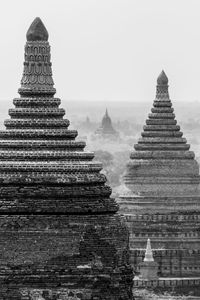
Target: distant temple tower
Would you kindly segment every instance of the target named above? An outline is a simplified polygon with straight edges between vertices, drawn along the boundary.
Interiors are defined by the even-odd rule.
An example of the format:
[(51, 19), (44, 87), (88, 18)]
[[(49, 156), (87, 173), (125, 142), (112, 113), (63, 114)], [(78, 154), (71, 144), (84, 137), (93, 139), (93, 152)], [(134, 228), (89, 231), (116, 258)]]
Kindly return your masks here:
[(126, 217), (127, 222), (131, 235), (130, 242), (132, 257), (132, 262), (136, 269), (138, 265), (142, 260), (143, 253), (140, 250), (145, 248), (147, 237), (151, 239), (155, 252), (154, 259), (158, 262), (159, 268), (159, 275), (167, 277), (191, 277), (200, 276), (200, 186), (199, 167), (193, 152), (189, 150), (190, 146), (185, 139), (175, 118), (174, 112), (168, 91), (168, 78), (163, 70), (157, 80), (156, 98), (154, 101), (153, 106), (143, 129), (142, 136), (134, 147), (135, 151), (131, 153), (124, 180), (127, 190), (119, 199), (121, 211)]
[(117, 138), (119, 135), (119, 133), (113, 128), (112, 121), (108, 113), (108, 112), (107, 108), (105, 114), (102, 119), (101, 126), (96, 130), (95, 134), (99, 136), (99, 137), (108, 138), (113, 137)]
[(15, 98), (13, 102), (15, 107), (9, 110), (10, 119), (5, 121), (6, 130), (0, 130), (0, 238), (1, 242), (0, 253), (0, 299), (26, 300), (39, 299), (52, 300), (61, 299), (120, 299), (127, 300), (132, 299), (132, 270), (129, 264), (129, 235), (122, 217), (117, 213), (118, 207), (114, 199), (110, 198), (111, 188), (106, 185), (106, 177), (100, 173), (102, 165), (93, 161), (94, 154), (84, 150), (85, 142), (76, 141), (77, 131), (68, 129), (69, 121), (63, 118), (65, 111), (59, 107), (61, 100), (54, 97), (55, 91), (52, 75), (50, 56), (50, 46), (48, 42), (48, 33), (41, 20), (36, 17), (27, 33), (27, 42), (25, 46), (25, 58), (23, 75), (19, 92), (21, 98)]

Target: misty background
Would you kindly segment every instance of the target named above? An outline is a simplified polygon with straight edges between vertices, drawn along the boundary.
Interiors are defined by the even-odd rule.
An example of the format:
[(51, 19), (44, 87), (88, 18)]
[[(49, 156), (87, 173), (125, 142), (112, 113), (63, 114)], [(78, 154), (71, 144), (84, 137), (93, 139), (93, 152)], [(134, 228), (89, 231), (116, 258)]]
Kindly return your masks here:
[[(78, 129), (80, 139), (86, 140), (88, 148), (96, 152), (96, 158), (104, 163), (104, 170), (114, 190), (121, 182), (126, 163), (135, 143), (140, 135), (147, 115), (150, 111), (155, 95), (156, 79), (163, 68), (169, 79), (169, 90), (178, 123), (191, 146), (191, 150), (195, 151), (197, 159), (200, 163), (200, 97), (199, 93), (200, 75), (200, 0), (57, 0), (35, 0), (30, 2), (26, 0), (9, 0), (1, 2), (0, 19), (0, 34), (1, 38), (0, 57), (0, 128), (3, 128), (3, 120), (8, 117), (8, 109), (12, 107), (12, 99), (18, 96), (17, 91), (19, 87), (23, 69), (24, 47), (26, 40), (26, 32), (35, 17), (40, 17), (48, 30), (53, 66), (53, 76), (57, 92), (56, 96), (61, 98), (62, 102), (61, 106), (66, 109), (66, 116), (71, 122), (71, 128)], [(120, 133), (120, 139), (102, 141), (93, 138), (95, 131), (99, 125), (107, 107), (114, 127)], [(85, 122), (88, 116), (89, 122)]]

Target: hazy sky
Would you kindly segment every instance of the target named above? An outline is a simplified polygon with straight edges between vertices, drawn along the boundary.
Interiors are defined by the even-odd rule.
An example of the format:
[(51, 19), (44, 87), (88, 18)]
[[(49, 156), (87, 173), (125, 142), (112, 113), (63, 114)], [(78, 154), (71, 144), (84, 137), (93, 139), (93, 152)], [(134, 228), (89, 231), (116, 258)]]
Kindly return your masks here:
[(2, 0), (0, 14), (0, 35), (1, 39), (0, 56), (0, 84), (1, 91), (0, 98), (10, 100), (17, 96), (17, 91), (21, 78), (23, 67), (23, 60), (26, 32), (33, 19), (37, 16), (41, 17), (49, 33), (49, 41), (51, 45), (54, 81), (58, 96), (65, 99), (82, 99), (111, 101), (115, 100), (134, 101), (152, 101), (155, 94), (155, 80), (163, 68), (169, 78), (171, 98), (175, 101), (200, 101), (200, 0), (56, 0), (36, 0), (32, 1), (24, 0)]

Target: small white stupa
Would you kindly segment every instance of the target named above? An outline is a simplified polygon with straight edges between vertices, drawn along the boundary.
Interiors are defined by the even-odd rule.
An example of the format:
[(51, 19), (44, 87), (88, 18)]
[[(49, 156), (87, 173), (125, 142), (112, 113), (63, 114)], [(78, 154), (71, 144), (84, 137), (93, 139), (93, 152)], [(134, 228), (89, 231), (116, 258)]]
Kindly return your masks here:
[(151, 247), (151, 243), (149, 237), (147, 241), (147, 246), (146, 248), (144, 262), (154, 261), (153, 254)]
[(151, 243), (149, 238), (148, 237), (147, 244), (147, 245), (145, 253), (145, 257), (143, 262), (139, 264), (140, 276), (138, 276), (142, 279), (147, 280), (153, 280), (158, 279), (158, 265), (154, 260), (153, 256), (153, 252), (151, 248)]

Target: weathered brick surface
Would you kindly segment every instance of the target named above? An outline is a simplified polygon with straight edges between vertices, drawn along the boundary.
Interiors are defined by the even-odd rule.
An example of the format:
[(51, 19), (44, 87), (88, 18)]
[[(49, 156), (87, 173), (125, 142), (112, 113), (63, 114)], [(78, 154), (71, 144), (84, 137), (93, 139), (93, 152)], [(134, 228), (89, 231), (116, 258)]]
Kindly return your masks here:
[[(56, 289), (57, 287), (77, 290), (89, 287), (91, 295), (101, 293), (105, 299), (124, 295), (124, 299), (128, 299), (132, 282), (132, 270), (128, 266), (129, 262), (128, 237), (127, 229), (120, 216), (116, 215), (80, 216), (76, 215), (72, 216), (61, 215), (61, 216), (46, 215), (2, 216), (0, 220), (1, 232), (0, 230), (1, 240), (0, 244), (1, 250), (1, 258), (0, 285), (11, 291), (13, 289), (25, 288), (29, 291), (40, 288)], [(102, 280), (106, 282), (107, 290), (102, 284)]]

